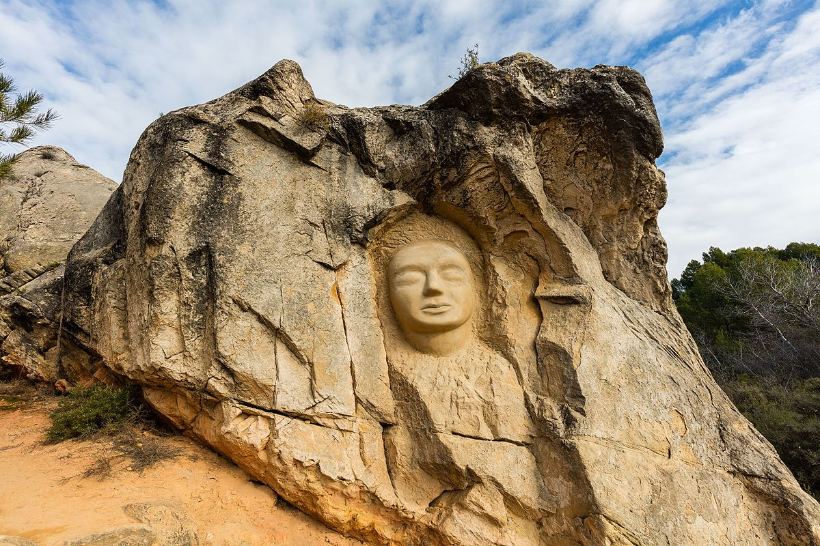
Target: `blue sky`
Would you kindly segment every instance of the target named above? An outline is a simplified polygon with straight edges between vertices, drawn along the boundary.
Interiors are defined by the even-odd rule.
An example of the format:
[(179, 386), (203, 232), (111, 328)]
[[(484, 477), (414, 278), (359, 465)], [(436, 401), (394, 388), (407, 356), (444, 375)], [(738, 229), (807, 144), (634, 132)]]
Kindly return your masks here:
[(54, 128), (36, 138), (36, 142), (61, 145), (78, 159), (118, 181), (140, 132), (161, 113), (214, 98), (254, 78), (282, 58), (298, 60), (318, 96), (352, 107), (395, 103), (420, 104), (450, 84), (465, 49), (478, 42), (481, 61), (491, 61), (518, 51), (530, 51), (561, 67), (627, 64), (643, 72), (652, 91), (665, 132), (666, 148), (658, 163), (666, 172), (670, 198), (659, 219), (670, 250), (669, 274), (676, 277), (688, 261), (713, 245), (728, 249), (743, 246), (781, 246), (793, 240), (820, 242), (820, 3), (807, 1), (589, 0), (500, 2), (441, 0), (264, 2), (260, 1), (166, 0), (161, 2), (0, 0), (0, 55), (20, 88), (38, 88), (61, 116)]

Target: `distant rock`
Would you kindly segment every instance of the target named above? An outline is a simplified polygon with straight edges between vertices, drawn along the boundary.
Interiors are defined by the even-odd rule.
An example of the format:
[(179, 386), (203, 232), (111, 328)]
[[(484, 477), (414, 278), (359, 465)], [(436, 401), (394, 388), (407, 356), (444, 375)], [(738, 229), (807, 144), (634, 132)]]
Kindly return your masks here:
[(7, 274), (38, 267), (50, 267), (63, 262), (73, 244), (84, 234), (116, 187), (116, 183), (91, 168), (79, 163), (62, 148), (51, 146), (38, 146), (21, 153), (13, 168), (13, 177), (0, 181), (0, 262)]
[(142, 385), (145, 398), (170, 421), (235, 461), (290, 502), (343, 532), (380, 544), (653, 545), (818, 544), (820, 508), (798, 485), (766, 440), (738, 413), (710, 376), (671, 301), (665, 266), (667, 251), (656, 222), (666, 198), (665, 180), (653, 162), (662, 151), (662, 135), (649, 90), (639, 73), (624, 67), (560, 70), (531, 55), (520, 54), (480, 66), (422, 107), (346, 108), (315, 98), (297, 63), (282, 60), (258, 79), (212, 102), (167, 114), (147, 128), (131, 155), (123, 183), (71, 253), (66, 266), (62, 361), (67, 374), (112, 371)]
[(52, 146), (40, 146), (24, 151), (14, 165), (12, 177), (0, 180), (0, 291), (0, 354), (4, 363), (20, 368), (30, 377), (51, 381), (57, 378), (57, 331), (61, 303), (63, 263), (71, 247), (86, 231), (116, 188), (115, 183), (92, 169), (79, 163), (63, 149)]

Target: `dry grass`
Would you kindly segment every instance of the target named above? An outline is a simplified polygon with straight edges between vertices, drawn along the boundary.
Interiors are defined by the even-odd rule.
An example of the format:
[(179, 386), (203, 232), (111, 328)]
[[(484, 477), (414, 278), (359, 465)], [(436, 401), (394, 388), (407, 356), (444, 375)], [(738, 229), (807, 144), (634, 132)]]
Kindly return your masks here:
[[(174, 433), (154, 419), (154, 415), (145, 406), (137, 389), (133, 387), (112, 387), (101, 384), (96, 384), (89, 387), (76, 387), (60, 400), (56, 408), (50, 412), (52, 423), (46, 435), (46, 443), (55, 443), (74, 438), (106, 444), (103, 454), (79, 476), (89, 478), (106, 479), (118, 468), (124, 465), (128, 470), (140, 473), (158, 463), (176, 457), (182, 451), (167, 440)], [(10, 383), (0, 384), (0, 388)]]
[(113, 442), (114, 448), (120, 456), (126, 457), (129, 461), (131, 470), (140, 472), (160, 462), (172, 459), (179, 455), (181, 451), (178, 447), (171, 445), (164, 436), (158, 435), (156, 431), (141, 430), (135, 427), (131, 427), (114, 437)]
[[(161, 462), (177, 457), (183, 451), (169, 440), (176, 433), (159, 422), (145, 406), (136, 390), (125, 387), (117, 388), (99, 384), (88, 387), (75, 387), (66, 397), (56, 397), (50, 386), (31, 382), (21, 378), (15, 371), (0, 367), (0, 411), (12, 411), (32, 407), (38, 402), (49, 401), (49, 407), (54, 408), (50, 413), (52, 424), (47, 433), (46, 443), (54, 443), (74, 438), (103, 443), (105, 447), (101, 456), (80, 474), (72, 477), (95, 478), (103, 481), (121, 466), (139, 473)], [(54, 400), (60, 400), (55, 408)]]
[(309, 102), (299, 114), (299, 119), (300, 124), (307, 128), (312, 130), (321, 129), (325, 130), (329, 128), (330, 122), (329, 118), (324, 108), (321, 104), (313, 102)]
[(176, 458), (182, 453), (182, 449), (172, 444), (169, 439), (176, 433), (168, 431), (149, 419), (132, 418), (116, 427), (109, 427), (87, 439), (100, 442), (106, 442), (108, 445), (101, 456), (80, 475), (85, 478), (108, 479), (118, 467), (130, 471), (141, 473), (159, 463)]
[(102, 457), (96, 461), (82, 473), (82, 477), (87, 478), (91, 478), (93, 477), (102, 480), (108, 478), (112, 473), (113, 469), (111, 463), (111, 458), (107, 457)]
[(15, 375), (8, 374), (0, 377), (0, 411), (12, 411), (28, 407), (37, 400), (43, 399), (48, 396), (42, 385), (34, 384), (27, 380), (20, 378)]

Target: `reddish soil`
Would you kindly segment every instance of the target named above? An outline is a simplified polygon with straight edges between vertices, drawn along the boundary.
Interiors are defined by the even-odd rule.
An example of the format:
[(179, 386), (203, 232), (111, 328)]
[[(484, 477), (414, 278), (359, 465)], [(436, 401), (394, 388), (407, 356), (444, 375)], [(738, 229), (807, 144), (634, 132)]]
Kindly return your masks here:
[[(113, 452), (111, 439), (73, 440), (46, 445), (43, 438), (50, 423), (48, 413), (56, 404), (54, 398), (40, 395), (33, 400), (0, 403), (0, 534), (26, 538), (44, 545), (56, 545), (79, 537), (134, 525), (135, 521), (123, 512), (123, 507), (131, 503), (155, 503), (174, 507), (187, 516), (202, 545), (352, 545), (361, 543), (345, 538), (295, 509), (280, 502), (269, 488), (255, 483), (241, 469), (210, 451), (181, 436), (159, 436), (147, 430), (141, 433), (177, 452), (173, 459), (161, 461), (140, 472), (134, 470), (132, 461)], [(108, 475), (84, 476), (86, 472), (102, 459), (110, 461), (111, 470)]]

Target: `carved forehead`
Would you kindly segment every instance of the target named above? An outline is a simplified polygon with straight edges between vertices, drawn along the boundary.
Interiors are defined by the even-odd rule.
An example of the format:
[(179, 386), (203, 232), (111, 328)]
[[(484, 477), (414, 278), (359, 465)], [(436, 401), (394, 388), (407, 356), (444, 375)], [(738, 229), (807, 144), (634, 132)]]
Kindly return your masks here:
[(470, 271), (470, 265), (466, 257), (459, 249), (449, 242), (437, 240), (427, 240), (408, 244), (399, 249), (392, 257), (389, 264), (389, 269), (391, 273), (403, 268), (414, 265), (429, 264), (451, 262), (463, 267), (466, 271)]

